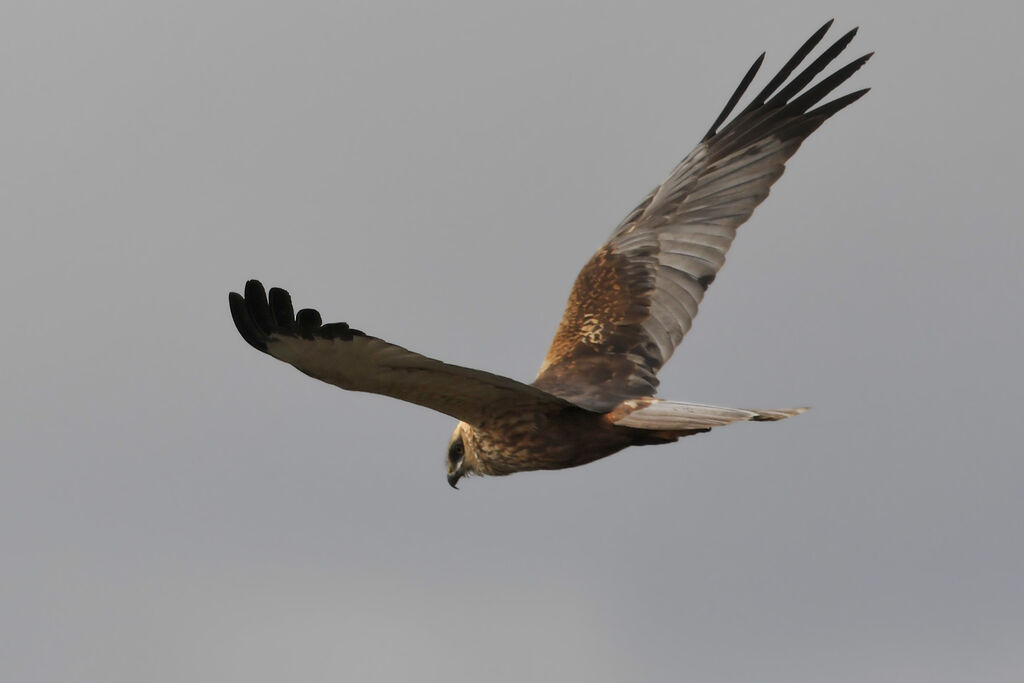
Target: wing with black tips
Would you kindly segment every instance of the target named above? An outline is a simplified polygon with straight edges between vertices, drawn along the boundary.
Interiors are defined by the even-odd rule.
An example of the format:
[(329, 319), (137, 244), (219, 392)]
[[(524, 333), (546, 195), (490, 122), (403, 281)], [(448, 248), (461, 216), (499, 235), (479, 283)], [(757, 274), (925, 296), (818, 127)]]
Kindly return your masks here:
[(765, 198), (802, 142), (827, 119), (865, 94), (866, 88), (819, 104), (868, 60), (870, 54), (854, 60), (808, 88), (809, 84), (847, 47), (857, 29), (842, 36), (796, 76), (790, 76), (827, 33), (831, 20), (814, 34), (740, 113), (724, 124), (751, 83), (765, 55), (758, 58), (699, 145), (625, 218), (608, 241), (580, 271), (559, 327), (534, 385), (591, 410), (607, 411), (623, 400), (653, 395), (658, 385), (656, 375), (690, 328), (708, 286), (714, 281), (738, 229)]
[(239, 333), (254, 348), (292, 365), (306, 374), (344, 389), (381, 394), (436, 410), (476, 426), (485, 425), (488, 420), (511, 412), (557, 410), (575, 407), (563, 400), (536, 388), (505, 377), (432, 359), (366, 334), (343, 323), (322, 324), (320, 313), (310, 308), (294, 313), (290, 295), (283, 289), (271, 288), (268, 295), (259, 281), (251, 280), (246, 284), (244, 296), (233, 292), (228, 295), (231, 313)]

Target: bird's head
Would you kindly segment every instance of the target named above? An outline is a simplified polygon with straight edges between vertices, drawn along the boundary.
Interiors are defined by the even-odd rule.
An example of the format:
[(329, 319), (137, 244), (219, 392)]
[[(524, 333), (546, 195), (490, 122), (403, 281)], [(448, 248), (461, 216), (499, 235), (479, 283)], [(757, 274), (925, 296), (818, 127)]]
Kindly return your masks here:
[(471, 427), (464, 422), (460, 422), (456, 427), (449, 441), (446, 461), (447, 469), (447, 481), (453, 488), (457, 488), (457, 483), (461, 477), (475, 471), (474, 465), (476, 461), (475, 455), (472, 451)]

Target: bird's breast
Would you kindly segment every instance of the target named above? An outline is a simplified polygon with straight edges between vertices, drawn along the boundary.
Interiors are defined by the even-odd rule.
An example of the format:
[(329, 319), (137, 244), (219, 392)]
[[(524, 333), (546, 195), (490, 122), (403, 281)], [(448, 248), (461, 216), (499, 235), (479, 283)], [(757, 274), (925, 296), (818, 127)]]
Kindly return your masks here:
[(523, 471), (546, 469), (561, 469), (585, 464), (614, 453), (632, 443), (624, 430), (617, 429), (602, 419), (601, 414), (580, 410), (572, 410), (552, 415), (519, 414), (504, 416), (491, 422), (484, 428), (472, 428), (470, 439), (478, 460), (480, 473), (488, 475), (503, 475)]

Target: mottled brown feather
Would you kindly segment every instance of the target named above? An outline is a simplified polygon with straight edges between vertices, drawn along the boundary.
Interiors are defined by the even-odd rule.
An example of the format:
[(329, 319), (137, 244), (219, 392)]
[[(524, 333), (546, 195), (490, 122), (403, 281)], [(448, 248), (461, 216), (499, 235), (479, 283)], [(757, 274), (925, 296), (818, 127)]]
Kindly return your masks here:
[[(644, 353), (641, 323), (649, 316), (651, 295), (658, 263), (654, 246), (632, 250), (627, 257), (619, 253), (615, 244), (606, 244), (582, 269), (572, 290), (566, 310), (535, 386), (596, 410), (608, 410), (622, 400), (623, 389), (628, 387), (631, 396), (650, 396), (658, 385), (654, 373), (642, 373), (647, 357)], [(585, 384), (577, 385), (578, 378), (586, 378)]]

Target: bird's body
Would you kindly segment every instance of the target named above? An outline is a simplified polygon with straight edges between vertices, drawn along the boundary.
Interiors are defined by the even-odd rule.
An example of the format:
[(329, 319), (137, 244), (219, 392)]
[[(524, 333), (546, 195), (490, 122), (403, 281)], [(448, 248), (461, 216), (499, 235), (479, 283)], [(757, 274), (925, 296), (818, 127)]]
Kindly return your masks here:
[(482, 427), (474, 427), (464, 422), (457, 424), (452, 440), (462, 439), (467, 455), (466, 470), (476, 474), (493, 476), (531, 470), (553, 470), (580, 466), (613, 454), (630, 446), (670, 443), (683, 436), (711, 428), (683, 430), (645, 430), (616, 425), (604, 414), (569, 407), (552, 415), (543, 412), (508, 414)]
[(355, 330), (344, 323), (323, 324), (315, 309), (294, 312), (288, 292), (249, 280), (243, 294), (229, 296), (233, 320), (246, 342), (314, 377), (346, 389), (383, 394), (428, 407), (460, 419), (448, 448), (448, 482), (453, 486), (465, 474), (504, 475), (527, 470), (559, 469), (586, 464), (634, 445), (660, 444), (737, 421), (772, 421), (796, 415), (805, 409), (745, 410), (655, 399), (657, 375), (690, 327), (705, 293), (720, 269), (737, 230), (764, 199), (801, 143), (827, 119), (865, 94), (866, 89), (818, 104), (866, 62), (870, 54), (851, 62), (810, 87), (810, 82), (842, 52), (857, 30), (845, 34), (791, 80), (790, 76), (827, 32), (831, 21), (816, 32), (740, 113), (726, 121), (754, 77), (765, 55), (757, 60), (699, 145), (626, 217), (578, 275), (561, 322), (537, 378), (529, 385), (504, 377), (431, 359)]
[(505, 475), (525, 470), (560, 469), (585, 464), (623, 449), (630, 444), (624, 428), (617, 428), (605, 422), (602, 415), (578, 409), (567, 408), (550, 416), (542, 412), (510, 414), (485, 427), (473, 427), (462, 421), (457, 426), (452, 439), (462, 439), (469, 456), (466, 463), (472, 472), (484, 475)]

